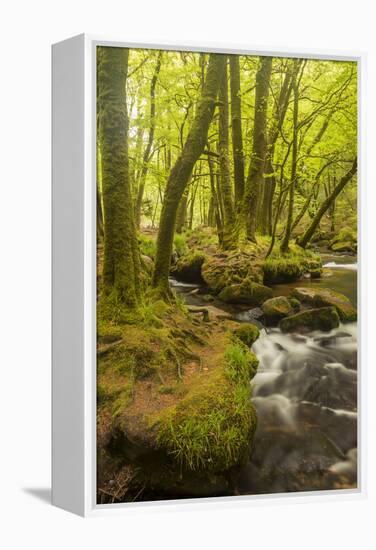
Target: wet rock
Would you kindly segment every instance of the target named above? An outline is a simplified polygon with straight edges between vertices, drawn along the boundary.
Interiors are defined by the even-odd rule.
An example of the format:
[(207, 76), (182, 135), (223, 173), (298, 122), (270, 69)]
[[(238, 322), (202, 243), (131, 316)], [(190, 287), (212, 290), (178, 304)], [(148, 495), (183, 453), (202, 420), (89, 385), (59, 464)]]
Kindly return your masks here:
[(173, 267), (171, 271), (172, 275), (178, 279), (188, 283), (202, 284), (204, 281), (202, 277), (201, 269), (204, 262), (207, 256), (201, 252), (194, 252), (183, 256), (179, 258)]
[(322, 307), (301, 312), (281, 320), (279, 326), (282, 332), (298, 332), (303, 333), (315, 330), (329, 331), (339, 326), (339, 318), (336, 309), (333, 307)]
[(331, 245), (331, 250), (335, 252), (356, 252), (356, 250), (354, 246), (351, 242), (347, 241), (343, 241), (345, 242), (337, 242)]
[(246, 281), (247, 282), (227, 286), (219, 293), (219, 299), (227, 303), (241, 304), (257, 306), (261, 305), (266, 300), (272, 297), (272, 291), (269, 287), (256, 283)]
[(292, 291), (291, 296), (297, 299), (302, 303), (312, 305), (316, 307), (329, 306), (333, 306), (335, 307), (342, 322), (348, 322), (355, 321), (357, 317), (357, 313), (350, 300), (342, 294), (326, 288), (298, 287)]
[(272, 298), (267, 300), (262, 304), (261, 308), (264, 314), (265, 318), (267, 324), (271, 324), (278, 323), (282, 319), (294, 313), (294, 310), (291, 304), (287, 298), (283, 296)]

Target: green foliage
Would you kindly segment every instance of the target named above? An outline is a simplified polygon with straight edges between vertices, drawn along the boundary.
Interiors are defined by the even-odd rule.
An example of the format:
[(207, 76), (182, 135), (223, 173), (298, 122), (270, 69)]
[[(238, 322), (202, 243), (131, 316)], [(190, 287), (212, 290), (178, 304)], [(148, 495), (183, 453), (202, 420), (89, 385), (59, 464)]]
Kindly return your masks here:
[(184, 255), (187, 254), (188, 250), (187, 240), (185, 234), (181, 233), (181, 234), (176, 233), (174, 236), (174, 249), (178, 255), (179, 257)]
[(141, 254), (148, 256), (153, 259), (155, 258), (156, 248), (156, 244), (155, 239), (154, 239), (143, 234), (139, 234), (138, 238)]

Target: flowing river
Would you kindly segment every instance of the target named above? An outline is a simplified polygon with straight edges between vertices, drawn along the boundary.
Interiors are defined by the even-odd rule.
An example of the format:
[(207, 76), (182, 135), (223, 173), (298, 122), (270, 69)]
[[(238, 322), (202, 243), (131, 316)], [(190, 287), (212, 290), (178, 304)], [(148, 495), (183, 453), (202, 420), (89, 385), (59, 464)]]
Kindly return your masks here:
[[(259, 370), (252, 382), (253, 392), (252, 399), (258, 414), (258, 423), (253, 451), (249, 462), (243, 467), (235, 483), (236, 494), (257, 494), (349, 488), (357, 487), (357, 323), (342, 325), (331, 332), (314, 331), (308, 334), (284, 334), (277, 328), (262, 328), (260, 336), (252, 348), (259, 360)], [(322, 255), (324, 266), (324, 276), (320, 279), (309, 279), (273, 287), (275, 296), (288, 294), (295, 287), (312, 285), (331, 288), (347, 296), (356, 306), (357, 294), (357, 265), (352, 256)], [(188, 303), (205, 306), (200, 289), (192, 294), (193, 286), (171, 281), (179, 293), (183, 293)], [(255, 310), (227, 308), (237, 320), (248, 321), (255, 319)], [(215, 302), (214, 306), (225, 308), (220, 302)]]

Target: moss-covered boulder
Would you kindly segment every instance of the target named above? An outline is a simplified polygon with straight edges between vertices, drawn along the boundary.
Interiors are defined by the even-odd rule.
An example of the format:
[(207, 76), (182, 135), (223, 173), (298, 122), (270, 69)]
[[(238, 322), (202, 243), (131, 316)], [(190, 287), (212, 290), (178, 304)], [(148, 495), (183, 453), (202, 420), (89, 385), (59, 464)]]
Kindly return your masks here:
[(346, 227), (340, 230), (331, 240), (329, 246), (330, 249), (336, 252), (356, 252), (357, 246), (357, 235), (356, 230)]
[(268, 287), (261, 284), (246, 281), (246, 282), (239, 284), (233, 284), (224, 288), (219, 295), (219, 299), (226, 303), (241, 304), (252, 306), (259, 306), (266, 300), (272, 297), (272, 290)]
[(320, 277), (322, 270), (322, 263), (320, 257), (308, 250), (303, 250), (295, 245), (291, 245), (290, 252), (283, 254), (277, 252), (269, 256), (265, 261), (263, 265), (264, 277), (264, 284), (275, 284), (291, 282), (299, 279), (305, 274), (309, 274), (313, 278)]
[(342, 322), (354, 322), (357, 318), (357, 313), (350, 300), (342, 294), (330, 289), (324, 288), (317, 289), (312, 287), (297, 287), (292, 291), (291, 296), (297, 299), (304, 304), (306, 304), (317, 307), (328, 306), (334, 306)]
[(259, 329), (255, 324), (251, 323), (243, 323), (237, 328), (233, 331), (234, 336), (238, 339), (248, 347), (251, 348), (254, 343), (258, 338), (260, 333)]
[(322, 307), (324, 308), (319, 308), (307, 310), (285, 318), (280, 321), (279, 326), (282, 332), (293, 332), (304, 333), (315, 330), (329, 331), (339, 326), (339, 317), (335, 307)]
[(246, 280), (258, 283), (263, 283), (262, 259), (258, 252), (250, 251), (248, 252), (237, 250), (235, 251), (224, 251), (220, 253), (213, 254), (207, 257), (202, 266), (202, 276), (207, 285), (215, 292), (219, 292), (224, 288), (234, 284), (239, 284)]
[(189, 283), (195, 283), (200, 284), (204, 283), (202, 276), (201, 269), (204, 262), (206, 258), (205, 254), (199, 251), (195, 251), (181, 257), (177, 261), (173, 267), (171, 271), (172, 275), (179, 280)]
[(146, 272), (150, 275), (152, 275), (154, 267), (154, 262), (152, 258), (146, 255), (141, 255), (141, 262), (142, 266)]
[(272, 324), (277, 323), (283, 318), (293, 314), (294, 310), (293, 306), (288, 299), (284, 296), (280, 296), (278, 297), (270, 298), (263, 303), (261, 307), (263, 311), (265, 320), (267, 324)]
[(331, 250), (335, 252), (349, 252), (353, 253), (357, 251), (353, 243), (349, 241), (338, 241), (331, 245)]

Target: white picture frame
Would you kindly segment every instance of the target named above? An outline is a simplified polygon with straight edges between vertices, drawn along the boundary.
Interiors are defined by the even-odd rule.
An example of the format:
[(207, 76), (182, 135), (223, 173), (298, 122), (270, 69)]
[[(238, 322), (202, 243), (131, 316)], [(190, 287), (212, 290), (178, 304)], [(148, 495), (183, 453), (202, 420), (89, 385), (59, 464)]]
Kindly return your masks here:
[[(166, 43), (160, 44), (136, 43), (82, 34), (52, 46), (52, 236), (53, 242), (52, 265), (52, 501), (54, 505), (82, 516), (127, 512), (140, 507), (211, 507), (223, 504), (234, 506), (245, 506), (265, 504), (271, 501), (280, 503), (302, 500), (363, 498), (366, 494), (366, 364), (365, 349), (366, 283), (363, 265), (366, 236), (364, 225), (366, 202), (365, 146), (365, 106), (364, 83), (366, 72), (366, 57), (364, 53), (311, 50), (283, 50), (213, 43)], [(173, 501), (96, 505), (96, 209), (95, 177), (96, 165), (96, 65), (95, 50), (98, 45), (121, 47), (282, 56), (355, 61), (359, 68), (358, 117), (358, 217), (359, 241), (358, 310), (359, 314), (358, 427), (358, 485), (357, 489), (233, 497), (222, 497)]]

